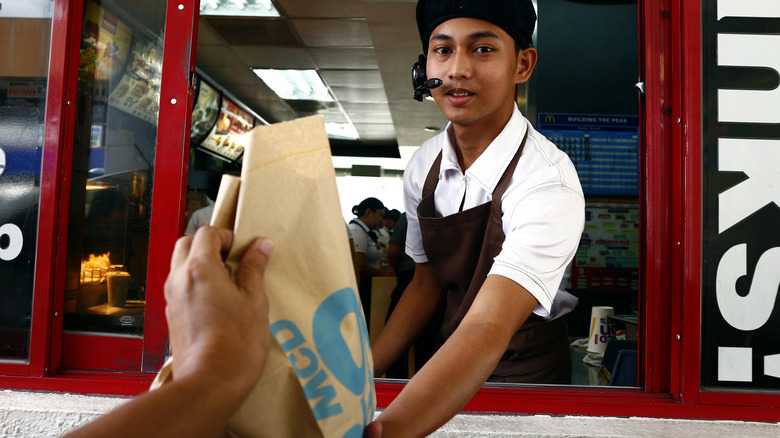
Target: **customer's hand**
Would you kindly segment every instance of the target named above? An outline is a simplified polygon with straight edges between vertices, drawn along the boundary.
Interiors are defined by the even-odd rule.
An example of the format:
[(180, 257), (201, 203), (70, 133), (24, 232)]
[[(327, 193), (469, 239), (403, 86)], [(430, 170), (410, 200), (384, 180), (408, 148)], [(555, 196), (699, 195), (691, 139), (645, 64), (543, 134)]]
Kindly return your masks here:
[(171, 344), (174, 355), (173, 380), (152, 391), (145, 393), (92, 422), (70, 433), (68, 437), (126, 437), (215, 436), (222, 430), (244, 401), (260, 378), (271, 341), (268, 317), (268, 305), (263, 285), (263, 275), (273, 246), (270, 240), (258, 239), (251, 244), (240, 261), (234, 282), (224, 264), (223, 255), (230, 246), (233, 236), (231, 231), (203, 226), (195, 235), (180, 238), (172, 255), (171, 270), (165, 285), (166, 311)]
[(273, 245), (269, 239), (258, 239), (249, 246), (242, 258), (236, 272), (234, 281), (224, 263), (224, 256), (231, 244), (234, 235), (229, 230), (202, 226), (193, 237), (183, 237), (177, 242), (171, 262), (171, 270), (165, 285), (166, 310), (172, 351), (174, 356), (173, 379), (200, 378), (216, 379), (221, 385), (234, 384), (233, 389), (242, 392), (251, 390), (261, 375), (271, 339), (268, 317), (268, 304), (263, 285), (263, 276)]

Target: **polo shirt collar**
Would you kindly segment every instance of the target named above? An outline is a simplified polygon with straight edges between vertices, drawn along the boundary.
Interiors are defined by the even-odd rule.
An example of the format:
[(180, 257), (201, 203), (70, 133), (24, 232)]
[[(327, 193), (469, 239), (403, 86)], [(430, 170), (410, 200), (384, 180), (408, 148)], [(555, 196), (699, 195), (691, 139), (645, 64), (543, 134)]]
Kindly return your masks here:
[[(504, 128), (465, 173), (467, 177), (478, 183), (485, 191), (492, 193), (519, 147), (528, 128), (527, 122), (515, 105), (512, 115)], [(451, 122), (445, 130), (444, 142), (442, 150), (442, 160), (438, 179), (443, 179), (445, 172), (449, 170), (460, 170), (456, 152), (452, 144), (451, 138), (453, 134)]]

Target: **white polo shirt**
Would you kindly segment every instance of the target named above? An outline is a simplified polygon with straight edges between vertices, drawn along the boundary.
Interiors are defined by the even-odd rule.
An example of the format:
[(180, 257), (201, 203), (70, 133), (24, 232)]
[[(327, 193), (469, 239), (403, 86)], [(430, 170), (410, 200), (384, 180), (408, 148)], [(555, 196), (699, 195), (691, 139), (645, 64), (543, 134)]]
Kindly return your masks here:
[(439, 151), (443, 151), (438, 184), (434, 194), (436, 214), (441, 217), (456, 213), (465, 195), (463, 210), (475, 207), (490, 201), (500, 178), (518, 149), (527, 129), (528, 137), (515, 171), (502, 198), (503, 230), (506, 237), (501, 250), (489, 273), (509, 278), (527, 289), (541, 303), (533, 312), (547, 319), (554, 319), (567, 313), (577, 304), (577, 298), (563, 290), (570, 274), (571, 265), (584, 228), (584, 197), (576, 169), (568, 156), (533, 128), (516, 107), (505, 128), (464, 174), (461, 170), (451, 141), (452, 127), (449, 123), (445, 131), (424, 143), (414, 154), (407, 166), (404, 175), (404, 196), (408, 222), (406, 253), (420, 264), (428, 261), (423, 247), (417, 211), (426, 177)]
[(382, 251), (378, 242), (374, 242), (369, 236), (367, 232), (371, 230), (366, 224), (359, 219), (355, 218), (354, 221), (358, 223), (349, 223), (348, 226), (351, 229), (355, 252), (359, 252), (367, 254), (365, 260), (366, 264), (377, 269), (380, 269), (380, 262), (382, 254)]

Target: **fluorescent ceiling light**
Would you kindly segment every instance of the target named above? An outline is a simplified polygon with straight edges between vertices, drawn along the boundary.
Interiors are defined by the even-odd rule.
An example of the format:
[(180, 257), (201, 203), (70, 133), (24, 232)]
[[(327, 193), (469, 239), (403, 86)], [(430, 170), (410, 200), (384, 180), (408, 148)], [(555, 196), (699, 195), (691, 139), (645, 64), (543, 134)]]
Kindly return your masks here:
[(330, 138), (344, 139), (355, 140), (359, 138), (359, 134), (358, 133), (353, 125), (349, 123), (325, 123), (326, 132)]
[(271, 0), (201, 0), (200, 5), (200, 15), (230, 16), (272, 17), (279, 17), (281, 16), (274, 6)]
[(265, 69), (253, 69), (256, 75), (260, 77), (277, 95), (283, 99), (294, 100), (304, 100), (323, 101), (330, 102), (334, 100), (329, 91), (320, 77), (315, 70), (287, 70)]

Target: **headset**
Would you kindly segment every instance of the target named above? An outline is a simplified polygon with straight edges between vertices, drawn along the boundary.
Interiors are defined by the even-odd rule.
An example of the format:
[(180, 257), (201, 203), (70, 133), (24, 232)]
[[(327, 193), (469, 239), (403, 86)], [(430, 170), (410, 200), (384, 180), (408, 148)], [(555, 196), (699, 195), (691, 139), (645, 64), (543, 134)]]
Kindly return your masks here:
[(442, 85), (443, 81), (437, 78), (427, 79), (426, 70), (426, 55), (420, 54), (417, 61), (412, 68), (412, 79), (414, 90), (414, 99), (420, 102), (422, 102), (424, 98), (431, 95), (429, 91)]

